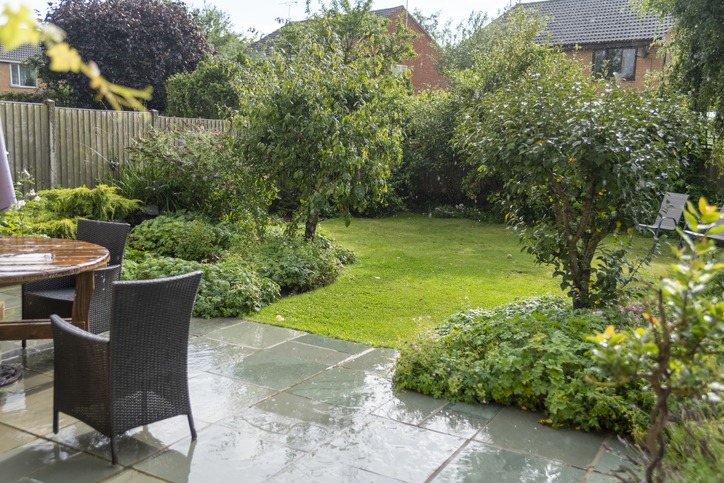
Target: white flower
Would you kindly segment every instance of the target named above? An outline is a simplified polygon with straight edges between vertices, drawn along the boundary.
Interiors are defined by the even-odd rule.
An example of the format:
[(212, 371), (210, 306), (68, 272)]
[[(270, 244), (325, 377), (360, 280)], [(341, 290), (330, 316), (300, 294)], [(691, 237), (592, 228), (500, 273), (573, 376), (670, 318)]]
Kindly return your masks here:
[(17, 208), (19, 209), (23, 208), (26, 204), (26, 201), (24, 200), (18, 200), (16, 203)]
[(32, 200), (36, 202), (37, 202), (41, 201), (41, 197), (36, 195)]

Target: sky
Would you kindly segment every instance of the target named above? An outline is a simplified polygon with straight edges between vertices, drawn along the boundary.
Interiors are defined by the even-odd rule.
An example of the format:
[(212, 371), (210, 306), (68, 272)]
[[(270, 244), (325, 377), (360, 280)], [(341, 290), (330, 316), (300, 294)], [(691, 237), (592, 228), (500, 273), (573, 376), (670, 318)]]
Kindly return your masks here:
[[(236, 31), (248, 37), (254, 37), (249, 32), (249, 28), (265, 35), (279, 28), (276, 18), (299, 20), (306, 18), (306, 0), (186, 0), (186, 4), (192, 7), (201, 8), (206, 4), (212, 5), (229, 14), (235, 26)], [(394, 7), (404, 5), (411, 13), (417, 10), (428, 16), (439, 11), (441, 21), (452, 20), (454, 26), (467, 19), (473, 11), (482, 11), (492, 18), (502, 12), (511, 0), (373, 0), (372, 10)], [(39, 10), (41, 19), (45, 16), (48, 0), (0, 0), (0, 2), (12, 5), (24, 4), (33, 10)], [(319, 0), (312, 0), (312, 10), (318, 10)]]

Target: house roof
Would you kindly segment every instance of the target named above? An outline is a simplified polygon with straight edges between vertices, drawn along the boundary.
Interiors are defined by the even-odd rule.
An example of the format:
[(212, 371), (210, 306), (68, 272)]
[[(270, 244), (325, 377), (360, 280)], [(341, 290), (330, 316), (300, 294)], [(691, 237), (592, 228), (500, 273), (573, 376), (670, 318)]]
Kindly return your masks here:
[(669, 16), (662, 20), (657, 16), (651, 14), (641, 18), (631, 7), (628, 0), (549, 0), (519, 4), (526, 9), (538, 9), (544, 16), (551, 17), (546, 30), (552, 36), (551, 40), (553, 44), (565, 46), (599, 44), (608, 44), (638, 42), (649, 42), (661, 37), (671, 29), (672, 21)]
[[(279, 37), (281, 30), (287, 25), (285, 25), (263, 37), (251, 45), (251, 48), (258, 51), (263, 50), (267, 47), (272, 45), (275, 39)], [(380, 17), (391, 19), (396, 12), (405, 13), (405, 7), (401, 5), (399, 6), (390, 8), (374, 10), (370, 12)], [(422, 26), (420, 26), (411, 14), (407, 13), (410, 19), (416, 23), (422, 32), (426, 35), (431, 38)], [(299, 22), (305, 22), (303, 20)]]
[(24, 45), (10, 51), (7, 51), (0, 46), (0, 61), (7, 62), (23, 62), (42, 53), (40, 46)]

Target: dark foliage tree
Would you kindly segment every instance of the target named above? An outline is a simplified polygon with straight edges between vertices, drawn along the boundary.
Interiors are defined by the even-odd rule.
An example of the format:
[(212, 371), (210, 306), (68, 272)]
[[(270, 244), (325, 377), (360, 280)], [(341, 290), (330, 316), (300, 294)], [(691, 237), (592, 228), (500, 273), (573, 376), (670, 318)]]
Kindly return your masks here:
[[(135, 88), (142, 88), (150, 85), (153, 89), (153, 97), (147, 104), (148, 108), (164, 111), (166, 104), (165, 82), (173, 74), (192, 71), (209, 50), (205, 36), (198, 24), (183, 3), (174, 1), (149, 0), (62, 0), (50, 5), (45, 21), (55, 24), (66, 32), (68, 40), (84, 58), (94, 62), (111, 82)], [(41, 67), (39, 75), (52, 88), (69, 87), (75, 105), (79, 107), (102, 107), (86, 78), (78, 74), (59, 74), (51, 71), (47, 65)]]

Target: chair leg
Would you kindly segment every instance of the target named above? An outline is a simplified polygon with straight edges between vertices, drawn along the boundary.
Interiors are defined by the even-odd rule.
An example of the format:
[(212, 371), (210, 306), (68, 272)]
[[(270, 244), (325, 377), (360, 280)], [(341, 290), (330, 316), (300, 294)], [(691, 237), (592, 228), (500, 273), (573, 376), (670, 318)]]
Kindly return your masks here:
[(57, 410), (54, 409), (53, 412), (53, 430), (54, 434), (57, 434), (59, 429), (58, 426), (59, 415)]
[(195, 428), (195, 426), (192, 415), (191, 413), (187, 414), (191, 434), (192, 438), (192, 440), (196, 440), (197, 438), (197, 434)]
[(22, 350), (23, 348), (24, 350), (27, 346), (27, 342), (24, 338), (21, 343)]
[(111, 448), (112, 464), (117, 466), (118, 462), (118, 456), (117, 458), (118, 452), (116, 436), (111, 436)]

